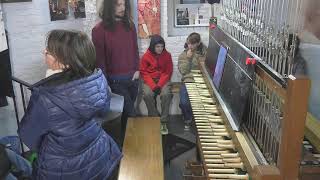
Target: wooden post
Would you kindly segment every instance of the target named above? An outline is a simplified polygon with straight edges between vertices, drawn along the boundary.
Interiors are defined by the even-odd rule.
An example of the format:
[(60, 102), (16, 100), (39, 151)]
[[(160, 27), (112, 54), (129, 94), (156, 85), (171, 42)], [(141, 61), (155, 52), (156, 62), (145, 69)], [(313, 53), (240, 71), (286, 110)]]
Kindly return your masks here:
[(287, 93), (285, 99), (284, 111), (284, 115), (282, 123), (281, 138), (279, 156), (278, 162), (278, 166), (283, 180), (298, 180), (300, 161), (301, 157), (302, 145), (304, 134), (304, 130), (306, 117), (307, 113), (308, 101), (310, 85), (310, 80), (304, 77), (297, 79), (293, 78), (289, 79), (288, 82)]
[(259, 165), (254, 167), (252, 177), (253, 180), (281, 180), (280, 172), (278, 168), (274, 166), (266, 165)]

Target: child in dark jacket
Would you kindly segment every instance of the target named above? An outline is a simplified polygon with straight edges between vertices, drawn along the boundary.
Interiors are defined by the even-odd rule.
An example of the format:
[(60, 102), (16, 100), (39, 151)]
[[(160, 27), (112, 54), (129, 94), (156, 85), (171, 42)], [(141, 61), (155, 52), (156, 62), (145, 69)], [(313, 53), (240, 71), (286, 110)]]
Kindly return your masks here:
[(38, 152), (38, 157), (33, 169), (33, 180), (74, 180), (105, 179), (109, 177), (113, 170), (118, 164), (122, 156), (116, 143), (107, 135), (96, 121), (97, 114), (105, 112), (109, 109), (110, 101), (110, 95), (107, 82), (101, 70), (95, 68), (96, 55), (94, 46), (86, 34), (77, 31), (53, 30), (48, 34), (46, 48), (44, 52), (46, 63), (51, 70), (55, 73), (32, 86), (32, 95), (26, 112), (20, 123), (20, 128), (18, 132), (23, 142), (32, 150)]
[(173, 65), (171, 55), (165, 48), (165, 43), (163, 38), (158, 35), (153, 35), (151, 39), (150, 45), (148, 49), (141, 59), (140, 70), (141, 75), (144, 82), (143, 91), (144, 100), (147, 106), (149, 116), (158, 116), (158, 111), (156, 105), (156, 99), (158, 95), (160, 95), (161, 105), (161, 124), (161, 134), (168, 134), (168, 130), (166, 126), (167, 120), (168, 122), (170, 104), (172, 97), (169, 84), (173, 70)]

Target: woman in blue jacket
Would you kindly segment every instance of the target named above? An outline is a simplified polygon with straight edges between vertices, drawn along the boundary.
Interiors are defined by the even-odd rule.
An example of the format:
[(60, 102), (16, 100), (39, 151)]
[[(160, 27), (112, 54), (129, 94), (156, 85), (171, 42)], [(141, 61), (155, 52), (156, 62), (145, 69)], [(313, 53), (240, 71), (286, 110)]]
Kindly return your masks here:
[(107, 82), (101, 70), (95, 68), (96, 55), (94, 46), (87, 36), (83, 33), (75, 31), (57, 30), (53, 30), (48, 34), (45, 55), (46, 63), (53, 74), (32, 86), (32, 94), (27, 111), (22, 120), (18, 132), (24, 143), (32, 150), (38, 151), (38, 158), (36, 164), (33, 170), (33, 179), (40, 180), (102, 180), (107, 179), (118, 164), (122, 156), (116, 144), (103, 130), (94, 119), (98, 113), (103, 113), (109, 109), (110, 101), (110, 95)]

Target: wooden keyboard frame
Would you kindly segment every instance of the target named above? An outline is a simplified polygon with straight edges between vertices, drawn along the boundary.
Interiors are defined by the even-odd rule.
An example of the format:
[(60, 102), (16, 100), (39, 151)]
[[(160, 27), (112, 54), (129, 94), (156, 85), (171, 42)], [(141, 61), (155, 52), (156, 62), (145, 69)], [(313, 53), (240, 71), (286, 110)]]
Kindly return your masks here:
[[(301, 145), (303, 141), (305, 123), (307, 111), (310, 86), (310, 81), (306, 76), (297, 77), (294, 79), (288, 79), (287, 87), (285, 88), (275, 81), (271, 76), (258, 66), (256, 68), (256, 74), (270, 87), (284, 100), (284, 115), (282, 123), (281, 140), (278, 158), (279, 156), (278, 162), (276, 166), (259, 164), (251, 148), (244, 137), (243, 132), (234, 132), (222, 109), (218, 100), (214, 99), (217, 103), (217, 106), (220, 111), (221, 115), (225, 121), (228, 131), (231, 135), (232, 139), (236, 145), (241, 157), (248, 172), (254, 180), (293, 180), (298, 179), (301, 155)], [(200, 68), (206, 84), (210, 93), (213, 98), (217, 98), (212, 88), (213, 85), (209, 76), (209, 74), (205, 66), (204, 62), (200, 62)], [(202, 153), (200, 156), (202, 161), (204, 158)], [(200, 145), (200, 152), (202, 152)]]

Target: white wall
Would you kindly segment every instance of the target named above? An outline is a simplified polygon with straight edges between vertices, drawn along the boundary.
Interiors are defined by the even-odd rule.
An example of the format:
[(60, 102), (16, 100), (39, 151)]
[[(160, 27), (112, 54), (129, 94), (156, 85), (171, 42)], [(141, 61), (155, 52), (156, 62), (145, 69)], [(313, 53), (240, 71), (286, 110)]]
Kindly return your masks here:
[[(173, 23), (173, 15), (174, 11), (173, 8), (173, 4), (172, 4), (174, 0), (161, 0), (161, 35), (165, 40), (166, 44), (166, 48), (171, 54), (173, 59), (174, 71), (171, 80), (173, 82), (180, 82), (181, 76), (179, 72), (177, 67), (179, 54), (184, 50), (184, 44), (188, 34), (195, 31), (201, 34), (203, 42), (207, 45), (209, 40), (209, 35), (208, 28), (181, 28), (175, 29)], [(178, 105), (179, 101), (179, 97), (176, 93), (173, 98), (171, 107), (170, 114), (182, 114)], [(149, 46), (149, 40), (141, 39), (139, 42), (139, 50), (140, 54), (143, 54)], [(142, 104), (141, 109), (144, 114), (146, 113), (146, 108), (143, 102)]]
[[(189, 34), (193, 32), (197, 32), (201, 34), (203, 42), (207, 45), (209, 40), (209, 35), (208, 28), (206, 27), (199, 27), (193, 28), (195, 27), (187, 28), (175, 28), (173, 23), (174, 19), (174, 0), (162, 0), (161, 3), (161, 34), (165, 40), (166, 42), (166, 47), (167, 49), (172, 55), (174, 67), (174, 73), (171, 80), (174, 82), (179, 82), (181, 77), (178, 71), (177, 66), (177, 62), (179, 54), (184, 50), (184, 44), (186, 39), (188, 35)], [(141, 54), (143, 54), (149, 45), (149, 40), (148, 40), (143, 39), (139, 41), (140, 53)]]
[[(320, 30), (319, 21), (320, 14), (318, 13), (320, 8), (320, 0), (309, 0), (307, 1), (303, 1), (306, 9), (305, 13), (305, 24), (304, 31), (300, 34), (301, 42), (302, 42), (300, 47), (301, 53), (307, 63), (307, 71), (311, 81), (311, 90), (309, 100), (309, 110), (319, 121), (320, 119), (320, 63), (319, 59), (320, 55), (320, 38), (319, 34)], [(313, 34), (318, 34), (317, 37)]]
[(176, 27), (174, 26), (175, 22), (175, 4), (179, 4), (180, 0), (169, 0), (168, 3), (168, 10), (167, 14), (168, 18), (168, 35), (169, 37), (180, 36), (186, 36), (193, 32), (198, 32), (206, 39), (208, 35), (208, 27)]
[[(5, 26), (8, 31), (12, 67), (13, 75), (29, 83), (35, 83), (44, 77), (46, 68), (42, 52), (45, 47), (45, 39), (47, 32), (53, 29), (75, 29), (84, 31), (90, 34), (92, 28), (98, 19), (96, 15), (96, 0), (86, 0), (86, 7), (87, 19), (77, 19), (57, 21), (51, 21), (50, 16), (48, 0), (33, 0), (32, 2), (10, 3), (3, 3), (1, 4), (4, 14)], [(171, 81), (177, 82), (180, 81), (180, 75), (177, 69), (177, 60), (178, 56), (183, 50), (183, 46), (186, 38), (189, 33), (196, 31), (202, 34), (204, 43), (208, 44), (208, 32), (207, 28), (193, 29), (195, 28), (185, 29), (186, 28), (175, 30), (173, 27), (173, 13), (172, 0), (161, 0), (161, 34), (164, 38), (167, 44), (167, 49), (171, 52), (174, 63), (174, 73)], [(15, 120), (13, 109), (12, 101), (10, 101), (11, 106), (0, 109), (0, 121), (5, 119), (14, 122)], [(179, 114), (180, 112), (178, 105), (179, 100), (177, 95), (175, 95), (171, 111), (172, 114)], [(149, 44), (149, 40), (142, 39), (144, 40), (139, 40), (139, 49), (141, 56), (145, 51)], [(20, 111), (20, 117), (23, 113), (21, 103), (19, 103)], [(133, 9), (137, 7), (137, 4), (132, 4)], [(15, 88), (17, 95), (20, 90)]]
[[(95, 0), (86, 0), (87, 19), (83, 19), (56, 21), (51, 22), (50, 19), (48, 0), (32, 0), (32, 2), (10, 3), (0, 3), (4, 16), (5, 26), (8, 31), (10, 51), (13, 75), (29, 83), (34, 83), (43, 78), (45, 74), (46, 68), (42, 52), (45, 47), (45, 38), (48, 31), (59, 28), (62, 29), (75, 29), (90, 32), (91, 28), (95, 21)], [(6, 107), (0, 108), (0, 136), (15, 134), (17, 129), (12, 99), (8, 98), (10, 105)], [(21, 117), (23, 113), (20, 95), (20, 89), (15, 86), (15, 90), (18, 101), (19, 117)], [(28, 100), (30, 93), (26, 94)]]
[[(45, 48), (45, 39), (47, 32), (53, 29), (67, 29), (88, 30), (84, 25), (88, 24), (87, 19), (77, 19), (57, 21), (51, 21), (50, 18), (48, 0), (33, 0), (32, 2), (12, 3), (3, 3), (3, 8), (7, 30), (8, 30), (11, 59), (14, 76), (18, 77), (28, 82), (33, 83), (44, 77), (46, 67), (43, 58), (42, 50)], [(86, 9), (90, 8), (89, 5)]]
[[(92, 26), (96, 22), (95, 12), (95, 0), (87, 0), (86, 3), (87, 19), (77, 19), (57, 21), (50, 21), (50, 17), (47, 0), (33, 0), (32, 2), (16, 3), (3, 3), (3, 8), (7, 31), (8, 29), (11, 56), (12, 60), (13, 74), (18, 77), (28, 82), (33, 83), (44, 77), (46, 67), (43, 58), (42, 50), (44, 49), (46, 35), (48, 31), (59, 28), (64, 29), (76, 29), (86, 31), (90, 33)], [(170, 3), (174, 1), (161, 0), (161, 34), (166, 41), (168, 51), (170, 51), (173, 57), (175, 68), (175, 72), (171, 81), (179, 81), (180, 77), (177, 71), (177, 57), (182, 51), (185, 40), (188, 34), (194, 31), (199, 32), (202, 36), (204, 43), (208, 44), (208, 28), (183, 28), (174, 29), (173, 24), (167, 23), (172, 21), (173, 8)], [(149, 40), (142, 39), (144, 40), (139, 40), (140, 53), (143, 54), (149, 45)], [(174, 34), (170, 33), (175, 30)], [(168, 20), (168, 14), (170, 18)]]
[(300, 46), (301, 53), (307, 64), (307, 72), (309, 77), (311, 81), (311, 85), (309, 101), (309, 112), (313, 115), (314, 115), (316, 119), (320, 120), (320, 59), (319, 61), (320, 53), (320, 40), (318, 40), (319, 44), (307, 43), (302, 43)]

